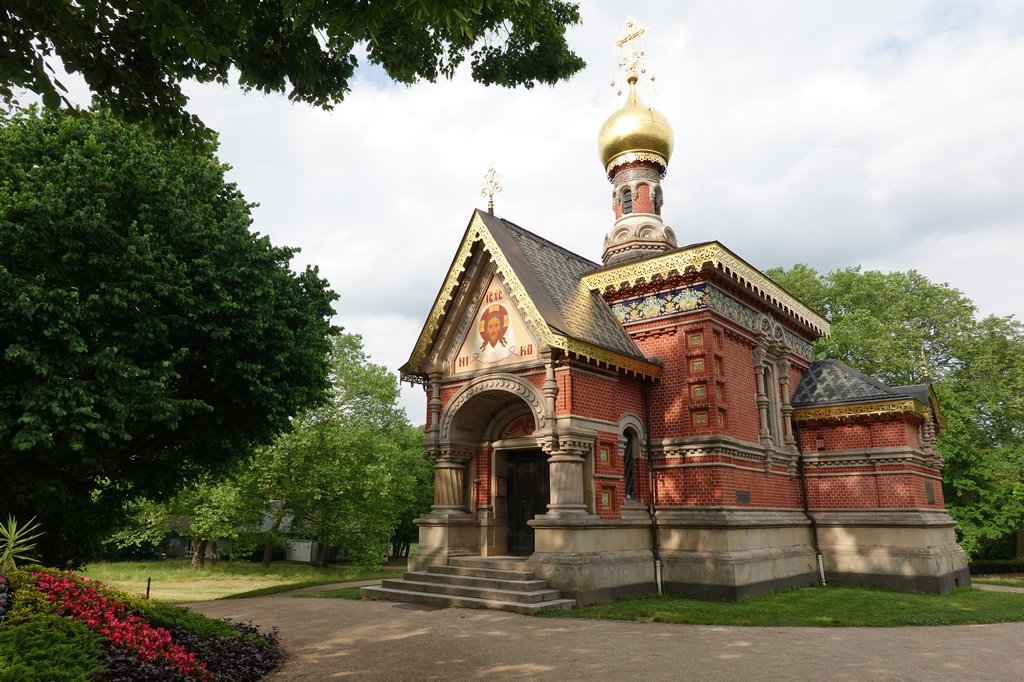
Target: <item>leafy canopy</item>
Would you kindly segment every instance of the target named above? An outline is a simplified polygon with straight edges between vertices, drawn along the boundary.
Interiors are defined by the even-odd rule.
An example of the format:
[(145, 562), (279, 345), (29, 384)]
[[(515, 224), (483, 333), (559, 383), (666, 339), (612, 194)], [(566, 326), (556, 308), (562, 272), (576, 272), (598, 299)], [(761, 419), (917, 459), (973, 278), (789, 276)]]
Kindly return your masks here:
[(39, 548), (46, 562), (85, 558), (118, 517), (126, 499), (165, 496), (199, 473), (218, 471), (289, 426), (290, 417), (320, 400), (326, 388), (333, 294), (313, 268), (297, 274), (288, 267), (295, 250), (279, 247), (250, 230), (250, 206), (235, 186), (224, 181), (225, 168), (211, 153), (195, 154), (175, 142), (161, 142), (104, 112), (68, 113), (30, 110), (0, 119), (0, 372), (0, 466), (5, 481), (0, 511), (21, 518), (36, 516), (45, 533)]
[(344, 99), (357, 64), (356, 49), (364, 49), (368, 61), (383, 68), (392, 79), (405, 84), (451, 76), (468, 57), (475, 81), (509, 87), (554, 83), (581, 70), (585, 63), (566, 46), (565, 29), (581, 21), (576, 3), (559, 0), (484, 0), (369, 2), (358, 0), (270, 0), (262, 1), (208, 0), (204, 2), (109, 0), (7, 0), (0, 9), (0, 94), (9, 103), (21, 87), (41, 95), (47, 107), (60, 106), (65, 88), (53, 74), (51, 60), (59, 58), (67, 72), (81, 74), (98, 101), (129, 122), (150, 121), (159, 132), (207, 135), (199, 119), (185, 111), (187, 100), (180, 87), (183, 80), (226, 83), (235, 70), (243, 89), (287, 93), (289, 99), (328, 109)]

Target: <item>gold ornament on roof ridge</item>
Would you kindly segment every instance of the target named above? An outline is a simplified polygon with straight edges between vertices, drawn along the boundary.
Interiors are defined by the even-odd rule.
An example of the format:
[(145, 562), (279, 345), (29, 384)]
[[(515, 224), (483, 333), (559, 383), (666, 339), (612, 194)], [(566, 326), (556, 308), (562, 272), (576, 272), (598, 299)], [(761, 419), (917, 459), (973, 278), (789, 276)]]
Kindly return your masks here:
[(494, 211), (493, 195), (502, 191), (502, 187), (500, 183), (500, 177), (496, 170), (493, 161), (489, 165), (488, 170), (484, 177), (484, 184), (480, 194), (482, 197), (486, 196), (488, 200), (488, 212), (493, 215)]

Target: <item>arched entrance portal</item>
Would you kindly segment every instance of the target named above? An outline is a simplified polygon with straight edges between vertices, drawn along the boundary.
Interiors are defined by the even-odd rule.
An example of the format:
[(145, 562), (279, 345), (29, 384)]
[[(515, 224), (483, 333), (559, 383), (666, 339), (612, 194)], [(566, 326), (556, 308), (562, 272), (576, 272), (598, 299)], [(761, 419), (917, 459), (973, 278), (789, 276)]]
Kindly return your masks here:
[[(544, 442), (544, 427), (548, 422), (543, 395), (534, 385), (518, 376), (501, 374), (478, 378), (469, 382), (448, 402), (438, 421), (436, 447), (427, 444), (435, 463), (435, 503), (430, 514), (419, 520), (421, 545), (444, 526), (444, 553), (450, 556), (463, 551), (488, 555), (512, 553), (529, 556), (534, 550), (534, 533), (529, 521), (548, 512), (550, 475), (548, 459), (541, 446)], [(477, 527), (471, 538), (469, 524)]]

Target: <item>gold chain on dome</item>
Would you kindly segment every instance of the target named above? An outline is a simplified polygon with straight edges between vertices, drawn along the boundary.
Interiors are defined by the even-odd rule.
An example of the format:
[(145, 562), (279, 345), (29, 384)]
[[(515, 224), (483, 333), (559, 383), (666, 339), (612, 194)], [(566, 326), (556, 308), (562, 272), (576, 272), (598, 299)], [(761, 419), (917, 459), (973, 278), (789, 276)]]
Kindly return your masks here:
[(489, 165), (488, 170), (484, 177), (484, 184), (480, 194), (482, 197), (486, 196), (488, 200), (488, 212), (493, 215), (494, 211), (494, 203), (493, 198), (495, 194), (502, 191), (502, 187), (500, 183), (500, 177), (497, 172), (492, 161)]

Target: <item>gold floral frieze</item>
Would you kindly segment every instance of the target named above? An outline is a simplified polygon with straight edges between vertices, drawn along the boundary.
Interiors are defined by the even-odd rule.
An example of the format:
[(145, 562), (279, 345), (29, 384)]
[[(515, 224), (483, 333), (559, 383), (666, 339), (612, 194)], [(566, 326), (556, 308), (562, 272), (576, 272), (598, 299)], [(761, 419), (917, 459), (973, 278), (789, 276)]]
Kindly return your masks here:
[(725, 273), (786, 314), (825, 336), (830, 335), (830, 325), (826, 320), (773, 282), (766, 276), (735, 255), (718, 242), (710, 242), (687, 248), (681, 249), (637, 263), (631, 263), (611, 268), (602, 269), (584, 276), (583, 283), (592, 291), (604, 292), (608, 289), (627, 288), (652, 281), (682, 274), (690, 270), (700, 270), (709, 265)]
[(802, 408), (794, 409), (792, 417), (794, 421), (829, 420), (903, 413), (916, 413), (926, 418), (930, 418), (931, 412), (928, 407), (913, 399), (882, 401), (822, 407)]

